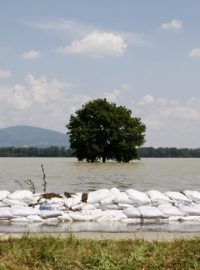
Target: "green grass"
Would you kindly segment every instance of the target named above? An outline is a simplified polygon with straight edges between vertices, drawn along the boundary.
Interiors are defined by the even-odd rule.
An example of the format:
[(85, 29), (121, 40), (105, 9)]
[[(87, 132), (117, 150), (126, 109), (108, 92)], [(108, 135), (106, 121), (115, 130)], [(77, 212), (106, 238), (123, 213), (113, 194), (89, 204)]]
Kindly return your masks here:
[(169, 242), (149, 242), (141, 240), (122, 240), (118, 241), (114, 240), (79, 240), (71, 236), (65, 239), (53, 237), (39, 237), (25, 236), (20, 239), (11, 239), (0, 242), (0, 270), (11, 269), (17, 270), (34, 269), (75, 270), (91, 269), (94, 270), (112, 270), (157, 269), (200, 269), (200, 238), (196, 238), (191, 240), (177, 240)]

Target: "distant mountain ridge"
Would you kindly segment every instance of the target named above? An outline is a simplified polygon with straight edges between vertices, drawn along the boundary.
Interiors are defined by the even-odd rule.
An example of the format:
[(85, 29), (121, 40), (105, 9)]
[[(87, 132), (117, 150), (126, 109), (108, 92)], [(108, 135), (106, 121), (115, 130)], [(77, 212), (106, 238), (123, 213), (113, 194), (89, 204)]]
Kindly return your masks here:
[(68, 137), (66, 134), (52, 130), (38, 127), (23, 125), (21, 126), (13, 126), (1, 129), (0, 130), (0, 147), (6, 147), (10, 146), (17, 147), (45, 147), (56, 146), (61, 147), (63, 146), (68, 148), (69, 146), (69, 142)]

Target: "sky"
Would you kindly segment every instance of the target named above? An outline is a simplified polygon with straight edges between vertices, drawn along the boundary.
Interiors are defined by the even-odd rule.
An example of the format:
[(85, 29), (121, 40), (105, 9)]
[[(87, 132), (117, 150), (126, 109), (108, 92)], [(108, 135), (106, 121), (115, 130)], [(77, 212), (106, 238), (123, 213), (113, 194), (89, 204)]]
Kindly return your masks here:
[(16, 125), (31, 125), (55, 130), (67, 133), (66, 126), (71, 115), (87, 101), (99, 98), (107, 98), (108, 101), (125, 106), (132, 110), (133, 116), (140, 117), (147, 127), (145, 146), (162, 147), (182, 147), (195, 148), (200, 147), (200, 35), (199, 29), (200, 21), (199, 11), (200, 7), (200, 0), (169, 0), (165, 1), (155, 0), (53, 0), (20, 0), (16, 1), (8, 0), (0, 0), (0, 128)]

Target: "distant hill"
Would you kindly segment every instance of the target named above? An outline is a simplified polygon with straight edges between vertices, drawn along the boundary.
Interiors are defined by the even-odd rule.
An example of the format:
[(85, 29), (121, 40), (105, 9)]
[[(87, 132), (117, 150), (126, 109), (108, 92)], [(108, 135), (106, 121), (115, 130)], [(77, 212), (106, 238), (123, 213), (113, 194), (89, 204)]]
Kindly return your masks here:
[(19, 147), (28, 147), (32, 146), (35, 147), (39, 147), (60, 146), (69, 147), (69, 143), (67, 135), (60, 132), (42, 128), (30, 126), (13, 126), (6, 128), (0, 129), (0, 147), (6, 147), (10, 146)]

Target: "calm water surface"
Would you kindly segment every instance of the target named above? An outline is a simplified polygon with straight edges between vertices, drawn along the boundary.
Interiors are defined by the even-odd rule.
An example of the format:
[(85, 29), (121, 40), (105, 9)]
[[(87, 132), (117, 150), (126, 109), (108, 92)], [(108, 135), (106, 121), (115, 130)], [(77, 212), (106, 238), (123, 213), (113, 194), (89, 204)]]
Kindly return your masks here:
[(0, 158), (0, 189), (6, 189), (11, 191), (19, 189), (19, 185), (14, 180), (19, 180), (22, 182), (27, 179), (32, 179), (38, 191), (42, 191), (42, 177), (41, 164), (44, 165), (49, 192), (56, 192), (60, 193), (66, 191), (72, 192), (93, 190), (103, 188), (117, 187), (123, 190), (129, 188), (133, 188), (139, 190), (145, 190), (154, 189), (162, 191), (173, 190), (191, 189), (192, 190), (200, 190), (200, 159), (175, 159), (170, 158), (154, 159), (144, 159), (127, 164), (121, 164), (113, 162), (109, 162), (104, 164), (99, 163), (95, 164), (81, 163), (72, 158)]

